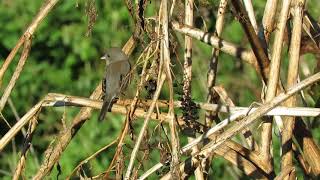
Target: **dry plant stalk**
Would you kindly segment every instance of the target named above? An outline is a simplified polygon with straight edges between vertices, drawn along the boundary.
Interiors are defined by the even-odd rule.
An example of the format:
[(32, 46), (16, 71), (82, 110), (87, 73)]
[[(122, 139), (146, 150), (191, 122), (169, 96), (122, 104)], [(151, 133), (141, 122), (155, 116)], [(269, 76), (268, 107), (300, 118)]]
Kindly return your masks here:
[[(184, 54), (183, 75), (183, 106), (182, 108), (184, 112), (183, 114), (183, 118), (186, 122), (190, 122), (191, 123), (197, 119), (193, 117), (192, 110), (193, 110), (192, 103), (192, 95), (191, 91), (192, 73), (192, 38), (186, 35), (185, 36), (185, 50)], [(194, 0), (186, 0), (185, 3), (185, 24), (190, 26), (193, 27), (194, 23)], [(203, 168), (200, 163), (199, 165), (194, 172), (196, 180), (203, 180), (204, 178)], [(199, 152), (199, 148), (200, 147), (196, 146), (192, 148), (192, 154)], [(191, 137), (188, 137), (188, 142), (192, 141), (195, 138)]]
[(24, 45), (24, 46), (21, 57), (15, 71), (12, 76), (9, 83), (4, 92), (0, 100), (0, 111), (2, 111), (15, 85), (15, 84), (19, 77), (21, 72), (22, 72), (24, 66), (28, 57), (30, 49), (31, 49), (31, 36), (30, 34), (26, 34)]
[(273, 31), (274, 25), (275, 16), (277, 11), (278, 0), (267, 0), (265, 7), (262, 23), (262, 28), (259, 30), (259, 34), (263, 34), (263, 37), (260, 37), (260, 39), (264, 40), (266, 44), (264, 45), (267, 46), (271, 32)]
[[(300, 46), (302, 30), (302, 22), (303, 16), (304, 0), (293, 0), (293, 22), (292, 35), (289, 52), (289, 60), (290, 58), (287, 79), (287, 87), (292, 87), (297, 83), (298, 79), (298, 73), (300, 54)], [(295, 117), (285, 117), (284, 120), (284, 127), (282, 135), (282, 153), (281, 167), (282, 173), (286, 169), (293, 169), (293, 157), (292, 146), (293, 130), (295, 122)], [(289, 107), (294, 107), (296, 103), (296, 97), (294, 96), (287, 100), (285, 104)], [(295, 171), (289, 174), (291, 175), (286, 177), (286, 179), (295, 179)]]
[[(210, 59), (210, 63), (207, 76), (207, 87), (208, 91), (207, 100), (208, 103), (218, 103), (219, 99), (217, 93), (216, 93), (214, 88), (216, 84), (217, 74), (217, 70), (219, 59), (220, 50), (217, 48), (212, 47), (212, 55)], [(226, 0), (220, 0), (220, 1), (218, 9), (216, 16), (217, 17), (215, 27), (215, 34), (219, 39), (221, 36), (222, 32), (225, 21), (225, 16), (227, 9), (228, 1)], [(206, 111), (205, 116), (205, 124), (210, 127), (213, 126), (214, 122), (217, 123), (218, 121), (218, 112), (216, 111)], [(211, 164), (211, 159), (204, 159), (201, 163), (202, 169), (203, 167), (205, 171), (204, 175), (208, 176), (208, 172), (210, 168)]]
[(41, 101), (38, 103), (25, 114), (10, 130), (0, 139), (0, 153), (3, 149), (22, 128), (30, 119), (32, 119), (39, 110), (41, 108), (43, 101)]
[(37, 114), (33, 117), (29, 124), (28, 132), (27, 132), (23, 146), (23, 148), (21, 152), (21, 156), (19, 161), (17, 164), (16, 169), (14, 173), (13, 178), (15, 180), (19, 180), (21, 174), (25, 167), (26, 159), (27, 154), (31, 146), (32, 136), (33, 138), (33, 133), (36, 127), (37, 123), (37, 118), (40, 111), (40, 109)]
[(163, 62), (163, 68), (164, 68), (162, 73), (166, 73), (167, 82), (169, 87), (169, 105), (168, 116), (170, 132), (171, 142), (171, 157), (172, 155), (171, 167), (170, 167), (172, 174), (175, 179), (180, 179), (180, 174), (179, 170), (176, 165), (180, 163), (180, 154), (179, 156), (180, 148), (180, 142), (178, 133), (177, 128), (177, 124), (175, 119), (174, 106), (173, 95), (174, 97), (173, 86), (173, 82), (171, 72), (170, 63), (171, 65), (170, 53), (169, 30), (169, 25), (168, 4), (168, 0), (163, 0), (161, 1), (159, 17), (160, 15), (160, 22), (162, 33), (162, 37), (160, 45), (160, 62)]
[(236, 10), (237, 16), (248, 38), (254, 54), (257, 59), (258, 69), (257, 69), (260, 74), (261, 74), (262, 80), (266, 83), (268, 78), (266, 77), (269, 73), (269, 59), (264, 49), (262, 44), (255, 31), (254, 28), (250, 22), (249, 17), (245, 10), (243, 6), (240, 2), (236, 0), (231, 0), (232, 4), (235, 10)]
[(258, 33), (258, 26), (256, 21), (255, 14), (253, 7), (252, 2), (251, 0), (244, 0), (243, 2), (249, 18), (250, 22), (251, 23), (256, 34)]
[[(283, 2), (278, 25), (277, 30), (275, 35), (275, 39), (272, 52), (270, 70), (269, 78), (267, 86), (266, 98), (266, 102), (271, 101), (275, 96), (277, 92), (278, 82), (279, 84), (280, 65), (281, 55), (283, 43), (284, 32), (286, 25), (288, 15), (289, 11), (290, 5), (291, 0), (284, 0)], [(267, 119), (269, 120), (264, 120), (264, 123), (262, 124), (261, 139), (261, 149), (262, 155), (265, 159), (267, 161), (271, 163), (271, 154), (272, 129), (272, 119)]]
[[(212, 56), (210, 60), (210, 63), (207, 78), (207, 83), (208, 91), (207, 102), (210, 103), (217, 103), (218, 99), (217, 101), (215, 90), (212, 88), (214, 87), (216, 83), (217, 73), (218, 60), (220, 51), (216, 48), (212, 48)], [(215, 28), (215, 32), (217, 37), (220, 38), (222, 32), (225, 19), (225, 15), (227, 8), (227, 0), (221, 0), (219, 4), (217, 15), (216, 14), (217, 18)], [(207, 112), (205, 121), (206, 125), (211, 126), (213, 123), (213, 119), (214, 121), (217, 117), (217, 113), (211, 112)]]
[(172, 21), (172, 26), (173, 30), (192, 37), (203, 42), (208, 44), (218, 49), (223, 52), (240, 59), (241, 60), (253, 66), (259, 73), (260, 69), (255, 56), (252, 50), (250, 49), (246, 49), (229, 42), (217, 37), (213, 34), (201, 30), (196, 28), (193, 28), (189, 26), (182, 24), (179, 23), (175, 21)]
[[(0, 150), (2, 150), (7, 144), (16, 134), (26, 124), (36, 115), (42, 107), (54, 107), (69, 106), (84, 107), (88, 107), (96, 109), (100, 109), (102, 104), (101, 101), (92, 99), (73, 96), (53, 93), (50, 93), (46, 96), (36, 105), (17, 122), (6, 134), (6, 135), (1, 138), (0, 143)], [(224, 126), (228, 125), (231, 121), (242, 115), (253, 112), (257, 110), (257, 108), (237, 107), (224, 106), (216, 104), (200, 103), (195, 104), (202, 109), (208, 111), (227, 113), (232, 115), (223, 122), (226, 122)], [(316, 117), (320, 115), (320, 108), (288, 107), (276, 107), (264, 115), (271, 116), (295, 116)], [(126, 106), (130, 104), (135, 101), (129, 100), (123, 100), (118, 102), (113, 106), (112, 111), (113, 113), (127, 114)], [(149, 107), (153, 102), (149, 100), (145, 102), (141, 102), (137, 104), (138, 108), (135, 109), (134, 115), (138, 117), (145, 117), (144, 107)], [(165, 113), (160, 114), (152, 113), (151, 118), (156, 120), (168, 122)], [(155, 105), (161, 108), (168, 108), (168, 103), (160, 100)], [(176, 108), (181, 108), (181, 101), (174, 102)], [(184, 125), (184, 122), (180, 116), (177, 120), (180, 125)]]
[[(246, 143), (249, 148), (249, 149), (254, 150), (259, 150), (259, 149), (258, 145), (254, 139), (253, 135), (251, 131), (247, 126), (242, 132), (242, 134), (246, 141), (244, 143), (245, 145)], [(228, 95), (226, 91), (223, 87), (219, 86), (215, 86), (217, 87), (214, 87), (215, 91), (219, 94), (220, 99), (225, 103), (223, 104), (227, 104), (228, 107), (235, 107), (235, 105), (232, 100)], [(249, 111), (250, 110), (246, 111), (249, 112)]]

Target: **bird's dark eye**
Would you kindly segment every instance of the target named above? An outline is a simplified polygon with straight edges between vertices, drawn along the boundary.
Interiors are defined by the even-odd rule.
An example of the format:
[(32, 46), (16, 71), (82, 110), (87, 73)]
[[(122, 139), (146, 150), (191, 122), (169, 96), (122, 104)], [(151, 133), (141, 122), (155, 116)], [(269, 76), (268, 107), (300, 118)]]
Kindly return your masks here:
[(107, 57), (110, 58), (110, 55), (108, 54), (107, 53)]

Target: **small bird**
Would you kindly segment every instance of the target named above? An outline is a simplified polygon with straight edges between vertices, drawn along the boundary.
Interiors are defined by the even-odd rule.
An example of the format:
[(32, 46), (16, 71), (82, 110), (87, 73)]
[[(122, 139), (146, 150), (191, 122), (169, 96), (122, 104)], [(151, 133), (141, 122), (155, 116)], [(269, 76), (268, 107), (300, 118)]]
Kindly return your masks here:
[(122, 91), (126, 88), (129, 82), (129, 78), (125, 77), (129, 72), (131, 68), (128, 56), (123, 52), (121, 48), (113, 47), (115, 48), (110, 48), (106, 51), (105, 55), (100, 58), (106, 61), (105, 75), (104, 78), (102, 82), (102, 90), (104, 93), (103, 99), (103, 103), (99, 117), (99, 121), (101, 121), (105, 118), (106, 114), (109, 110), (110, 113), (113, 102), (117, 97), (120, 93)]

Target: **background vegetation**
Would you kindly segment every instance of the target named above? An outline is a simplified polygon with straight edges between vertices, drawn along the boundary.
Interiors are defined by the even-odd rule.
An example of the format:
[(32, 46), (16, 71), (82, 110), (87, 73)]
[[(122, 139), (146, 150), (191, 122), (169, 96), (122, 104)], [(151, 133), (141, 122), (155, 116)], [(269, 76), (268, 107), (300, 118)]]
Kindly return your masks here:
[[(33, 39), (31, 51), (27, 64), (11, 95), (12, 106), (7, 105), (2, 113), (5, 119), (13, 126), (16, 121), (16, 117), (13, 112), (13, 108), (18, 112), (18, 116), (22, 116), (47, 93), (52, 92), (88, 97), (100, 81), (104, 71), (104, 62), (100, 61), (100, 57), (106, 48), (110, 47), (123, 46), (132, 34), (133, 30), (133, 23), (126, 7), (122, 1), (95, 1), (94, 6), (97, 13), (96, 21), (90, 34), (87, 12), (92, 1), (78, 0), (74, 1), (61, 1), (41, 24)], [(63, 155), (59, 163), (62, 170), (61, 178), (65, 178), (79, 162), (116, 138), (123, 124), (123, 116), (108, 114), (108, 120), (97, 124), (97, 110), (94, 115), (80, 130)], [(252, 67), (239, 61), (228, 55), (222, 53), (220, 58), (217, 84), (222, 85), (226, 88), (229, 94), (237, 105), (248, 106), (254, 101), (259, 101), (261, 83)], [(0, 58), (1, 62), (5, 59), (37, 12), (43, 2), (39, 1), (13, 0), (1, 0), (0, 5)], [(40, 114), (39, 126), (33, 139), (33, 151), (29, 156), (25, 173), (25, 177), (29, 179), (37, 170), (42, 159), (43, 152), (63, 126), (61, 119), (65, 116), (67, 123), (78, 112), (78, 108), (71, 108), (48, 108)], [(211, 47), (195, 40), (194, 47), (194, 65), (193, 98), (197, 101), (205, 100), (207, 68), (211, 51)], [(0, 179), (11, 179), (11, 175), (15, 169), (24, 135), (20, 134), (0, 155)], [(196, 20), (198, 28), (213, 30), (215, 22), (215, 14), (217, 10), (218, 2), (213, 0), (208, 1), (198, 0), (196, 11)], [(247, 40), (238, 21), (228, 14), (225, 28), (222, 37), (229, 41), (239, 44), (246, 44)], [(90, 161), (90, 169), (93, 175), (105, 170), (113, 156), (114, 148), (110, 148), (94, 160)], [(228, 179), (234, 175), (221, 158), (214, 161), (211, 175), (215, 178)], [(254, 5), (257, 15), (257, 21), (261, 22), (265, 2), (261, 0), (254, 0)], [(313, 17), (319, 17), (319, 3), (315, 0), (308, 0), (309, 9)], [(175, 59), (176, 83), (180, 84), (182, 75), (181, 66), (183, 59)], [(4, 135), (9, 129), (5, 122), (0, 120), (0, 136)], [(315, 66), (316, 62), (311, 54), (304, 57), (309, 67)], [(14, 67), (12, 65), (10, 70), (6, 74), (3, 84), (7, 84)], [(157, 11), (156, 6), (152, 6), (147, 9), (147, 14), (153, 14)], [(319, 126), (312, 132), (318, 141), (320, 137)], [(150, 165), (158, 161), (159, 157), (155, 154)], [(57, 174), (56, 167), (50, 175), (55, 178)], [(177, 52), (180, 58), (183, 52), (182, 48)], [(134, 54), (131, 62), (134, 62), (136, 58)], [(163, 93), (161, 98), (165, 98), (167, 93)], [(135, 92), (127, 92), (129, 96)], [(202, 21), (207, 23), (206, 28)], [(18, 57), (13, 62), (17, 63)], [(285, 69), (282, 75), (286, 75)], [(276, 140), (275, 145), (280, 143)], [(275, 167), (279, 168), (277, 162)], [(210, 16), (206, 15), (209, 11)], [(183, 42), (181, 38), (179, 43)]]

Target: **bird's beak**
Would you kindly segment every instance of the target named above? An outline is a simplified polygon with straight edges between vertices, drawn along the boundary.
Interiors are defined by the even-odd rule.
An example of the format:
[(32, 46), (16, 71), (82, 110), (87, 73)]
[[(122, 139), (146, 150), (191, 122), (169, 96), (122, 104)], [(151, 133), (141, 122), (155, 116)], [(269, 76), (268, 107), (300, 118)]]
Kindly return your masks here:
[(110, 63), (110, 60), (105, 56), (103, 56), (99, 59), (107, 61), (106, 62), (107, 67)]
[(104, 60), (106, 60), (106, 64), (109, 65), (110, 63), (109, 59), (106, 58), (106, 56), (103, 56), (99, 59)]

